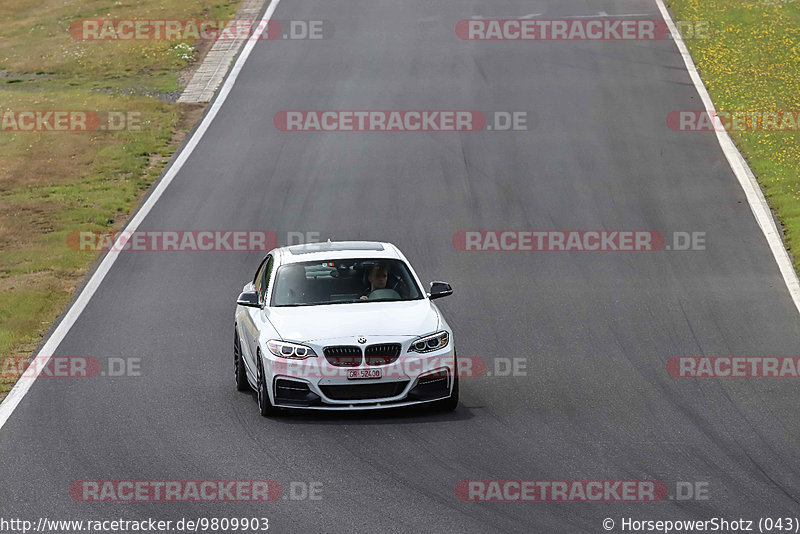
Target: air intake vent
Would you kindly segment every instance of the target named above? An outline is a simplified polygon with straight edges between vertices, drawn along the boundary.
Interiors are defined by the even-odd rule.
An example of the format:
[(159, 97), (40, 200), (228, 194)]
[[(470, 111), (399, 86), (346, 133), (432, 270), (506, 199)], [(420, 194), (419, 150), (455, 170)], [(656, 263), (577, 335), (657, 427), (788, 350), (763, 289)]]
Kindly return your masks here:
[(400, 382), (391, 382), (372, 384), (334, 385), (323, 386), (319, 387), (328, 398), (336, 400), (362, 400), (386, 398), (393, 397), (401, 394), (409, 381), (402, 381)]

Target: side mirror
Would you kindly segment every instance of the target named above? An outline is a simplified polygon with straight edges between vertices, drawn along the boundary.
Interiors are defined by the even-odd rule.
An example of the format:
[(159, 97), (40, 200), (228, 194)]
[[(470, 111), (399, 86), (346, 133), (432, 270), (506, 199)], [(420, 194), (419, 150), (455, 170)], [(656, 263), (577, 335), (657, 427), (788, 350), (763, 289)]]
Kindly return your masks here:
[(428, 295), (431, 300), (448, 296), (452, 294), (453, 290), (449, 283), (440, 281), (433, 281), (430, 285), (430, 290)]
[(262, 308), (261, 304), (259, 301), (259, 297), (257, 292), (253, 291), (254, 292), (244, 292), (240, 294), (237, 300), (237, 304), (242, 306), (249, 307), (253, 307)]

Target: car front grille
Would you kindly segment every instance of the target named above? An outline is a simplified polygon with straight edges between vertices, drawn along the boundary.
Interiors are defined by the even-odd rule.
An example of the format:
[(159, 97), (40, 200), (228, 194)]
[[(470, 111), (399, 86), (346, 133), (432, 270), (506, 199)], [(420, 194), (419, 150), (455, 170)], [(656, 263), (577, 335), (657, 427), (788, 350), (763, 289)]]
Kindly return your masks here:
[(356, 346), (327, 346), (329, 347), (324, 347), (323, 352), (326, 359), (331, 365), (338, 367), (356, 367), (360, 365), (362, 360), (362, 352), (360, 347)]
[(401, 394), (409, 381), (400, 381), (398, 382), (393, 382), (370, 384), (357, 384), (335, 385), (320, 386), (321, 390), (328, 398), (336, 400), (364, 400), (393, 397)]
[(382, 344), (378, 344), (370, 345), (365, 348), (365, 356), (367, 365), (386, 365), (395, 362), (399, 356), (401, 351), (401, 345), (398, 343), (386, 343)]

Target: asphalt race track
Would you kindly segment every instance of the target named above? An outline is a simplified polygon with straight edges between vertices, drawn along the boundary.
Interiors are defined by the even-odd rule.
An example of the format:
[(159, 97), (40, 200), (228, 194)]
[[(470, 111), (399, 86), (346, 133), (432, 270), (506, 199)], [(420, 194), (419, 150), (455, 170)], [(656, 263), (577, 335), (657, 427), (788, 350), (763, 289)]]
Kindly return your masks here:
[[(713, 133), (674, 132), (664, 122), (670, 111), (702, 108), (674, 41), (536, 42), (461, 41), (454, 32), (457, 21), (474, 17), (638, 15), (660, 20), (656, 3), (647, 0), (434, 2), (282, 0), (273, 18), (330, 21), (336, 30), (329, 39), (259, 41), (215, 120), (185, 165), (142, 224), (140, 230), (268, 229), (285, 240), (286, 232), (319, 232), (322, 238), (391, 241), (404, 251), (424, 281), (448, 280), (456, 292), (440, 305), (454, 329), (459, 354), (483, 358), (491, 375), (461, 380), (461, 406), (452, 414), (407, 411), (360, 414), (313, 413), (262, 419), (252, 394), (235, 392), (232, 373), (232, 326), (236, 295), (264, 255), (259, 252), (122, 253), (56, 354), (141, 359), (141, 376), (37, 381), (0, 432), (0, 508), (3, 516), (60, 519), (267, 517), (274, 532), (603, 532), (602, 519), (752, 519), (796, 515), (800, 484), (800, 420), (795, 416), (800, 396), (792, 380), (713, 380), (672, 378), (666, 371), (667, 359), (678, 356), (779, 356), (796, 354), (800, 338), (797, 312), (760, 229)], [(525, 110), (528, 131), (426, 132), (280, 132), (272, 123), (279, 110)], [(287, 497), (291, 482), (321, 483), (321, 500), (281, 498), (270, 503), (85, 503), (69, 496), (70, 483), (82, 480), (264, 480), (278, 481)], [(459, 230), (655, 230), (669, 237), (674, 232), (705, 232), (706, 250), (638, 252), (464, 252), (453, 247), (452, 238)], [(462, 480), (660, 480), (670, 489), (670, 497), (654, 503), (461, 502), (454, 491)], [(678, 482), (705, 483), (708, 499), (675, 499)], [(525, 374), (496, 376), (494, 361), (524, 357)]]

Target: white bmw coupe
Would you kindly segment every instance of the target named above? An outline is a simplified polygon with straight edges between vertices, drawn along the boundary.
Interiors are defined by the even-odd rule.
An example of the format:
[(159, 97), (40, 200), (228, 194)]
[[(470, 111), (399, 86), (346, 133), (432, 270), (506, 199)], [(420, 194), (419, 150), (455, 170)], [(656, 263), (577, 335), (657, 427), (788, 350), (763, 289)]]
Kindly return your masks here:
[(446, 282), (431, 282), (429, 292), (424, 292), (418, 277), (401, 252), (391, 243), (354, 241), (330, 242), (276, 248), (269, 252), (239, 296), (235, 313), (234, 358), (236, 387), (241, 391), (256, 389), (260, 413), (266, 417), (282, 408), (325, 410), (379, 409), (429, 403), (436, 409), (455, 410), (459, 395), (456, 355), (451, 329), (432, 300), (452, 294), (452, 288)]

